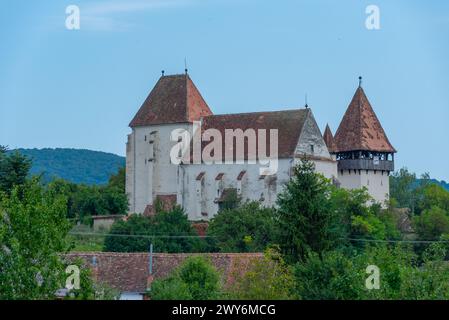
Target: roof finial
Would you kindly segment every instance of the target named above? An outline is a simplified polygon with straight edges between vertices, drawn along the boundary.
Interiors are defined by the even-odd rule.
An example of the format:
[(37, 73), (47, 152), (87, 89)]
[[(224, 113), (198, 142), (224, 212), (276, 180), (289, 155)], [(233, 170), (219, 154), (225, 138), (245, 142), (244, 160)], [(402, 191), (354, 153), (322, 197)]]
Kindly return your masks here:
[(185, 66), (185, 74), (187, 74), (188, 73), (187, 62), (186, 56), (184, 60)]
[(163, 77), (165, 73), (165, 71), (163, 70), (161, 71), (162, 77)]
[(362, 76), (359, 76), (358, 80), (359, 78), (359, 87), (363, 86), (362, 85)]
[(306, 92), (305, 97), (305, 108), (308, 109), (308, 97)]

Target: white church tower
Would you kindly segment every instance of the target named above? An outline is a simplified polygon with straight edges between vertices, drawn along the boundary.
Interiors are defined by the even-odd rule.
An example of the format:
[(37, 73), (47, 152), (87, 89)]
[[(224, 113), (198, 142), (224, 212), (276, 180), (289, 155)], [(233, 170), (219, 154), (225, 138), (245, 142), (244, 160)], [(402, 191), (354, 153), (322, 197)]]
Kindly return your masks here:
[(213, 114), (186, 71), (186, 74), (166, 76), (163, 74), (129, 125), (133, 131), (128, 136), (126, 151), (126, 192), (128, 196), (130, 212), (136, 212), (148, 215), (153, 213), (153, 205), (156, 199), (169, 206), (178, 202), (179, 192), (178, 188), (179, 184), (179, 167), (170, 161), (170, 149), (177, 143), (170, 140), (170, 133), (176, 129), (184, 129), (192, 132), (193, 121), (198, 121), (203, 117)]
[(338, 179), (342, 188), (353, 189), (366, 187), (369, 193), (374, 200), (383, 204), (389, 197), (389, 176), (390, 172), (394, 171), (394, 154), (396, 150), (391, 144), (361, 86), (361, 78), (359, 78), (360, 83), (334, 137), (333, 137), (329, 127), (326, 128), (324, 138), (329, 150), (338, 162)]

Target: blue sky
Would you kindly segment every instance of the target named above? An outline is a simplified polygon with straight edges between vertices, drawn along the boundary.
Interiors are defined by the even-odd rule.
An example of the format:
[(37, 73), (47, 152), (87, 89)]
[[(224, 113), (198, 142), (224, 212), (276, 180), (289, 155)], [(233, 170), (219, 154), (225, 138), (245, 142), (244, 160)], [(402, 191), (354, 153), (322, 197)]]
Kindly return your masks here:
[[(289, 1), (237, 0), (114, 0), (110, 1), (62, 0), (54, 1), (0, 0), (0, 143), (14, 147), (63, 147), (84, 148), (124, 154), (126, 137), (130, 130), (127, 125), (159, 77), (162, 69), (168, 74), (183, 72), (186, 57), (190, 75), (214, 112), (224, 113), (287, 109), (303, 107), (305, 93), (321, 129), (328, 121), (334, 133), (357, 86), (357, 76), (362, 75), (365, 90), (392, 143), (398, 151), (396, 158), (396, 168), (404, 166), (417, 173), (430, 172), (432, 177), (449, 181), (449, 1), (377, 0), (293, 0)], [(66, 7), (71, 4), (78, 5), (81, 11), (81, 30), (65, 29)], [(372, 3), (380, 8), (380, 30), (367, 30), (365, 8)]]

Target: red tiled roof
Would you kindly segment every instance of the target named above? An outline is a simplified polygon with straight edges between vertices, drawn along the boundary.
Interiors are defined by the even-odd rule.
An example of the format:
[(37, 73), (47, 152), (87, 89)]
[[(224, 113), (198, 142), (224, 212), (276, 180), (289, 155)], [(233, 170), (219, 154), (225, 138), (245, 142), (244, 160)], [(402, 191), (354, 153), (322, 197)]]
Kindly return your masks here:
[(335, 149), (335, 147), (334, 138), (331, 130), (328, 124), (327, 123), (323, 137), (324, 140), (328, 149), (328, 151), (332, 153)]
[(336, 148), (335, 152), (360, 151), (387, 152), (392, 153), (397, 152), (389, 141), (371, 105), (362, 88), (358, 87), (350, 104), (335, 135), (334, 140)]
[(237, 179), (238, 181), (242, 180), (244, 176), (246, 173), (246, 171), (241, 171), (238, 176)]
[(216, 181), (221, 180), (222, 180), (224, 175), (224, 173), (220, 173), (216, 176), (215, 180), (218, 180)]
[[(105, 283), (114, 288), (123, 292), (145, 292), (147, 288), (147, 280), (149, 276), (149, 253), (121, 253), (99, 252), (75, 252), (64, 255), (68, 262), (78, 258), (83, 259), (87, 266), (92, 269), (92, 273), (97, 282)], [(153, 253), (153, 276), (155, 280), (166, 277), (188, 257), (194, 255), (200, 255), (210, 259), (215, 268), (220, 271), (225, 286), (228, 286), (234, 282), (236, 276), (244, 274), (252, 261), (263, 258), (263, 253), (219, 253), (197, 254), (175, 254)], [(96, 267), (91, 266), (94, 256), (96, 261)]]
[(204, 116), (212, 115), (211, 111), (187, 73), (182, 75), (176, 75), (162, 76), (156, 84), (129, 125), (131, 127), (144, 126), (158, 124), (177, 123), (190, 122), (198, 120)]
[[(240, 129), (244, 131), (251, 129), (255, 130), (257, 143), (255, 149), (256, 155), (250, 154), (248, 147), (247, 138), (244, 142), (244, 154), (245, 160), (249, 158), (258, 159), (258, 143), (257, 130), (262, 129), (266, 129), (266, 154), (270, 157), (270, 129), (278, 129), (278, 158), (284, 158), (293, 157), (304, 123), (311, 109), (298, 109), (294, 110), (290, 110), (267, 112), (244, 113), (236, 114), (214, 115), (208, 116), (203, 118), (202, 129), (203, 132), (209, 129), (214, 129), (218, 130), (223, 138), (223, 144), (222, 155), (225, 160), (225, 129), (232, 130)], [(236, 157), (236, 143), (234, 138), (234, 160)], [(203, 148), (211, 142), (202, 142)]]
[(197, 182), (198, 181), (202, 180), (203, 176), (204, 178), (205, 172), (200, 172), (196, 178)]

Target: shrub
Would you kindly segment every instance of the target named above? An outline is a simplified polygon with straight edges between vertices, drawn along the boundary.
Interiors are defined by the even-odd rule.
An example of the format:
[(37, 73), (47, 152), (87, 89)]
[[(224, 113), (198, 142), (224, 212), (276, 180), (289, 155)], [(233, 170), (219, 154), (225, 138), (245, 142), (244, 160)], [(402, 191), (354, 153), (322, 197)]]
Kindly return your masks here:
[(221, 287), (220, 278), (218, 273), (208, 260), (199, 256), (187, 258), (182, 265), (175, 270), (168, 278), (154, 281), (151, 288), (150, 294), (152, 299), (156, 300), (173, 299), (180, 299), (205, 300), (218, 299), (221, 294)]

